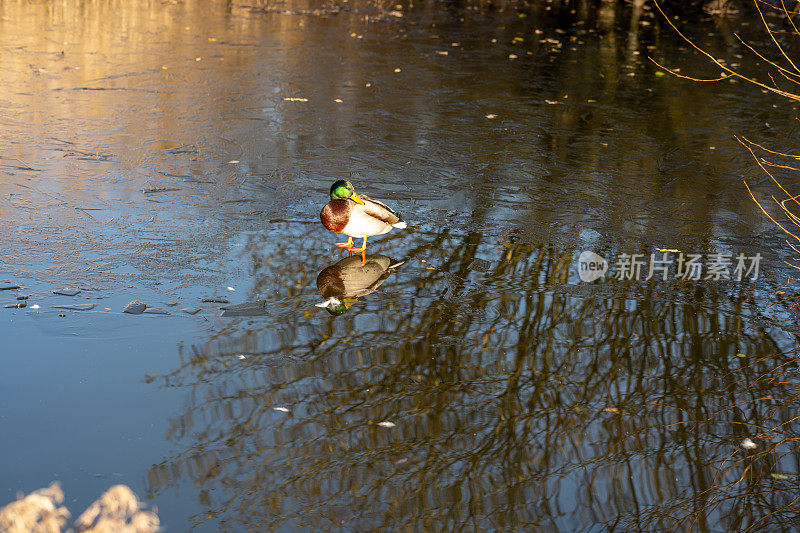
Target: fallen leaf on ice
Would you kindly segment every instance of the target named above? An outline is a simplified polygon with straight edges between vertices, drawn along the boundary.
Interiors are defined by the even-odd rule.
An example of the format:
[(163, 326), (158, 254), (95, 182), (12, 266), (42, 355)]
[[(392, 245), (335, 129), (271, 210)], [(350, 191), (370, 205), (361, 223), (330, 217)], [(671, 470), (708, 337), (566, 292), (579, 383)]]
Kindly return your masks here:
[(741, 443), (741, 447), (746, 450), (749, 450), (757, 448), (757, 444), (754, 442), (749, 438), (744, 438)]

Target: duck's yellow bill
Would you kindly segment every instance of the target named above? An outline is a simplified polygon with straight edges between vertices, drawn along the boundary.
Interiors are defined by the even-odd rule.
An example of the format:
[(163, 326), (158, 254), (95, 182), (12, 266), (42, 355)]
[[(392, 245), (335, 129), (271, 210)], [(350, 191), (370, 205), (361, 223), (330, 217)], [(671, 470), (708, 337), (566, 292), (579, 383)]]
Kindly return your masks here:
[(343, 298), (342, 302), (347, 310), (349, 307), (353, 305), (357, 300), (358, 302), (358, 298), (354, 297), (350, 297), (352, 298)]
[(360, 197), (354, 192), (351, 196), (350, 198), (359, 204), (364, 205), (364, 201), (360, 199)]

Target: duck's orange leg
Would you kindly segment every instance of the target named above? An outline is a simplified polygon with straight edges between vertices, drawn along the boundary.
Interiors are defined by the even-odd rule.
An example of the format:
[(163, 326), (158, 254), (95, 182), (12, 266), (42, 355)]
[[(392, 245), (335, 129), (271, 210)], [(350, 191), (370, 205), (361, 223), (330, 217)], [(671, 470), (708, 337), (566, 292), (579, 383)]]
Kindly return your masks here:
[(362, 255), (362, 265), (366, 264), (365, 254), (366, 252), (366, 248), (367, 236), (363, 237), (362, 247), (360, 248), (350, 248), (349, 251), (354, 252), (360, 252)]
[(353, 237), (349, 237), (348, 241), (343, 243), (335, 243), (336, 246), (343, 248), (347, 248), (348, 251), (350, 256), (352, 256), (352, 249), (354, 244), (352, 238)]

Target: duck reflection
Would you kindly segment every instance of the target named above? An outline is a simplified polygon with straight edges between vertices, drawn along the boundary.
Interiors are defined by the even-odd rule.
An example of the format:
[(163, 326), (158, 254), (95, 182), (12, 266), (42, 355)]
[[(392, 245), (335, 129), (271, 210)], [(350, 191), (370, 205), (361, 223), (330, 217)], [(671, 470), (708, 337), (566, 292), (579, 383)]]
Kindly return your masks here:
[(356, 302), (358, 298), (374, 292), (403, 262), (397, 262), (386, 256), (375, 254), (366, 256), (362, 265), (362, 258), (357, 256), (347, 257), (327, 267), (320, 272), (317, 278), (317, 287), (319, 291), (326, 300), (317, 304), (317, 307), (325, 308), (331, 315), (338, 316), (346, 312), (352, 304)]

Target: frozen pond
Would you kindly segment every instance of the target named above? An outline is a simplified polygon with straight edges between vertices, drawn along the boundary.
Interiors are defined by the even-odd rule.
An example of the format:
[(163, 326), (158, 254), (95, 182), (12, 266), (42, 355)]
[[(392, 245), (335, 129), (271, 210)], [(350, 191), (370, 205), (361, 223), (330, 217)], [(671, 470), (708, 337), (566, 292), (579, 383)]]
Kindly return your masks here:
[[(0, 302), (25, 308), (0, 308), (0, 505), (58, 479), (75, 516), (112, 484), (125, 483), (157, 511), (168, 531), (231, 529), (236, 530), (507, 529), (580, 531), (698, 529), (742, 530), (762, 519), (779, 531), (781, 518), (770, 515), (792, 499), (779, 486), (797, 478), (797, 456), (780, 447), (757, 467), (745, 467), (740, 441), (759, 432), (793, 418), (779, 400), (792, 395), (794, 380), (768, 373), (794, 358), (796, 323), (778, 296), (791, 272), (786, 242), (747, 194), (744, 178), (762, 199), (775, 191), (734, 134), (789, 151), (799, 129), (789, 103), (743, 83), (699, 84), (657, 74), (648, 56), (689, 73), (710, 68), (666, 30), (657, 14), (575, 2), (573, 11), (544, 2), (523, 8), (430, 3), (389, 7), (179, 0), (168, 2), (3, 2), (0, 6), (0, 269)], [(369, 273), (332, 244), (341, 240), (318, 222), (331, 183), (341, 178), (399, 210), (410, 227), (368, 240)], [(315, 305), (341, 276), (375, 276), (370, 289), (338, 317)], [(731, 257), (730, 279), (675, 278), (679, 253), (700, 255), (705, 269), (716, 256)], [(707, 46), (753, 64), (726, 26), (707, 19), (688, 29)], [(594, 252), (610, 263), (606, 279), (586, 284), (577, 273), (582, 251)], [(613, 279), (622, 255), (643, 254), (641, 279)], [(758, 273), (736, 277), (737, 255), (762, 257)], [(651, 254), (671, 262), (646, 281)], [(151, 308), (138, 316), (121, 312), (134, 299)]]

